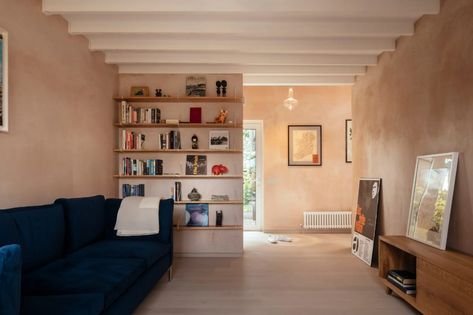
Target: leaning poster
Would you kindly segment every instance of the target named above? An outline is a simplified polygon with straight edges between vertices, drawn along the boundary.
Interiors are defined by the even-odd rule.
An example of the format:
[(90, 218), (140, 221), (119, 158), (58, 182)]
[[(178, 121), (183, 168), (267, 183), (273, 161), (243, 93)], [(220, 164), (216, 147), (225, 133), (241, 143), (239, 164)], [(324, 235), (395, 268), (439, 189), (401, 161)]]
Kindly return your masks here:
[(358, 198), (352, 238), (352, 253), (366, 263), (371, 266), (376, 236), (376, 226), (378, 213), (379, 199), (381, 188), (381, 179), (365, 178), (361, 178), (359, 182)]

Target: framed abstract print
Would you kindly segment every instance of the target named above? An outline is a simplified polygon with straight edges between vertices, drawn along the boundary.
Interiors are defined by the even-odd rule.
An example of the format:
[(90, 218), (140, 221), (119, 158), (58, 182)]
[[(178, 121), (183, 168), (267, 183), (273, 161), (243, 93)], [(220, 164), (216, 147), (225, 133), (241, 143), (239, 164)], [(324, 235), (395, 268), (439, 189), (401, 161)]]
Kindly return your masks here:
[(322, 166), (322, 125), (288, 125), (288, 166)]

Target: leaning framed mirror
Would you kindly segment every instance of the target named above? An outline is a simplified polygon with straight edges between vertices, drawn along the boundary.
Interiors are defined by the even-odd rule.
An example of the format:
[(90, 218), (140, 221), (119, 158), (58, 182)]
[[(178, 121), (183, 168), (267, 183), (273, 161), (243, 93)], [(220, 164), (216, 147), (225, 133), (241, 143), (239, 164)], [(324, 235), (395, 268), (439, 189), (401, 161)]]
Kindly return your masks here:
[(450, 153), (418, 156), (417, 159), (412, 192), (410, 210), (407, 233), (408, 237), (440, 249), (445, 250), (446, 246), (451, 208), (458, 161), (458, 152), (452, 152)]

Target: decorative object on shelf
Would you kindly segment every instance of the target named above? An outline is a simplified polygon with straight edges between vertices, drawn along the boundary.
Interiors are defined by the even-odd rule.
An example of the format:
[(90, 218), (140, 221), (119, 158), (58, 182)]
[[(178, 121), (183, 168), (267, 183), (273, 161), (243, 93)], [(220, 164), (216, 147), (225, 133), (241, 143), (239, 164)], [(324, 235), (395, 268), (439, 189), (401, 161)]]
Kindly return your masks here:
[(181, 182), (177, 181), (174, 184), (174, 201), (182, 201), (182, 186)]
[(200, 107), (191, 107), (190, 109), (189, 122), (192, 123), (201, 123), (202, 121), (202, 108)]
[(130, 91), (131, 96), (136, 97), (148, 97), (149, 95), (149, 87), (145, 86), (135, 86), (131, 87), (131, 93)]
[(202, 97), (206, 96), (206, 81), (207, 83), (206, 77), (202, 76), (190, 76), (186, 78), (186, 95), (189, 96), (202, 96)]
[(138, 184), (134, 185), (128, 184), (123, 184), (122, 187), (122, 198), (124, 198), (130, 196), (145, 196), (145, 185), (143, 184)]
[(9, 127), (8, 112), (8, 33), (4, 29), (0, 28), (0, 132), (8, 132)]
[(362, 178), (359, 181), (359, 186), (357, 207), (355, 217), (355, 223), (352, 238), (352, 253), (366, 263), (371, 266), (372, 262), (373, 252), (376, 241), (376, 228), (378, 212), (379, 199), (381, 188), (381, 179), (377, 178), (376, 179)]
[(212, 173), (215, 175), (222, 175), (226, 173), (228, 173), (228, 168), (222, 164), (220, 164), (212, 166)]
[(186, 160), (186, 175), (206, 175), (207, 173), (207, 157), (204, 155), (187, 155)]
[(223, 224), (223, 211), (221, 210), (217, 210), (216, 213), (216, 226), (220, 226), (220, 228)]
[(294, 91), (291, 87), (290, 89), (289, 87), (288, 98), (284, 100), (283, 105), (291, 111), (298, 105), (298, 100), (293, 97), (294, 93)]
[(345, 122), (345, 155), (346, 153), (345, 159), (346, 163), (352, 163), (352, 119), (346, 119)]
[(199, 201), (201, 199), (201, 195), (197, 190), (196, 188), (193, 188), (190, 193), (187, 194), (188, 198), (192, 201)]
[(288, 166), (322, 166), (322, 125), (288, 125)]
[(229, 201), (229, 196), (227, 195), (211, 195), (211, 200), (214, 201)]
[(188, 226), (199, 227), (205, 227), (209, 226), (209, 208), (208, 204), (186, 204), (185, 211), (185, 220), (184, 224)]
[(224, 124), (226, 121), (228, 113), (228, 110), (221, 109), (218, 115), (215, 119), (215, 123), (217, 123)]
[(166, 119), (165, 122), (166, 124), (173, 125), (179, 125), (179, 119)]
[(163, 96), (162, 89), (155, 89), (155, 96), (157, 97), (161, 97)]
[(411, 200), (407, 234), (408, 237), (437, 248), (445, 250), (447, 241), (448, 231), (458, 161), (458, 152), (447, 153), (419, 156), (417, 158)]
[(227, 89), (227, 82), (226, 80), (222, 80), (221, 82), (222, 90), (222, 97), (226, 97)]
[(198, 143), (198, 137), (194, 134), (191, 139), (192, 145), (192, 149), (197, 149), (199, 148)]
[(221, 89), (220, 89), (222, 85), (221, 81), (216, 81), (216, 88), (217, 86), (216, 90), (217, 96), (220, 97), (221, 93)]
[(210, 130), (209, 133), (209, 149), (229, 149), (229, 131), (227, 130)]

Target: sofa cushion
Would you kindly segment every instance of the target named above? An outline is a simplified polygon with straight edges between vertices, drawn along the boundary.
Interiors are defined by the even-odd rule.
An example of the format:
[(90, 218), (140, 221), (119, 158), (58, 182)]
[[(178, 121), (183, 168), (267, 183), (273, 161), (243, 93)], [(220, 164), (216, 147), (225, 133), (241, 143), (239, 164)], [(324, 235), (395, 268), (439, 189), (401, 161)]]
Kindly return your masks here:
[(18, 314), (20, 310), (21, 284), (21, 250), (19, 245), (13, 244), (15, 245), (7, 245), (0, 248), (0, 314)]
[(19, 244), (19, 239), (20, 241), (18, 230), (14, 219), (8, 210), (0, 210), (0, 246), (8, 245), (13, 244)]
[(156, 241), (121, 240), (103, 240), (85, 247), (73, 253), (68, 257), (73, 258), (139, 258), (145, 260), (147, 267), (149, 267), (155, 263), (159, 259), (170, 252), (172, 246)]
[(51, 261), (63, 256), (64, 241), (65, 229), (63, 209), (61, 205), (48, 205), (44, 206), (37, 206), (12, 209), (8, 211), (15, 222), (18, 233), (18, 242), (21, 246), (23, 263), (23, 270), (28, 271), (46, 264)]
[(99, 293), (86, 293), (82, 294), (61, 295), (39, 296), (22, 296), (21, 314), (28, 315), (44, 314), (51, 315), (94, 315), (101, 314), (104, 309), (104, 302), (103, 295)]
[(65, 247), (66, 253), (72, 252), (104, 237), (105, 211), (104, 207), (105, 201), (104, 196), (94, 196), (90, 197), (65, 199), (59, 199), (55, 201), (56, 204), (60, 204), (64, 207), (66, 222), (66, 230)]
[(126, 291), (131, 284), (145, 271), (146, 267), (144, 260), (140, 259), (83, 258), (67, 258), (55, 261), (37, 270), (25, 275), (22, 284), (22, 289), (23, 295), (33, 295), (38, 296), (43, 295), (59, 295), (93, 293), (100, 293), (103, 297), (105, 308), (109, 306), (116, 298)]

